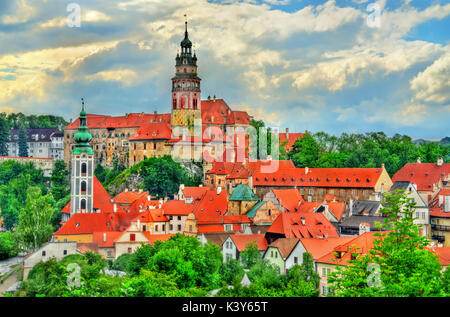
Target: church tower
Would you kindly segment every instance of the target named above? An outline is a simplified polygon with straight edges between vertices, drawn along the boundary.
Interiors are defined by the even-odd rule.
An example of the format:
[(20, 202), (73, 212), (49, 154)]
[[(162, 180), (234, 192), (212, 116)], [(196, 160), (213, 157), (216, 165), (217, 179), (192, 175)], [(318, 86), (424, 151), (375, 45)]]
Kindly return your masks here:
[(201, 79), (197, 75), (197, 60), (196, 53), (192, 54), (192, 43), (189, 39), (187, 25), (187, 20), (185, 23), (185, 36), (181, 44), (181, 54), (177, 52), (176, 61), (176, 72), (175, 77), (172, 78), (172, 110), (171, 121), (172, 129), (176, 127), (188, 127), (193, 136), (193, 127), (195, 119), (201, 119), (201, 94), (200, 83)]
[(88, 130), (87, 123), (87, 116), (84, 107), (84, 101), (82, 98), (82, 109), (79, 118), (79, 123), (78, 132), (74, 135), (74, 140), (76, 144), (72, 154), (71, 183), (71, 215), (77, 213), (90, 213), (94, 212), (93, 203), (93, 188), (94, 166), (94, 152), (90, 144), (92, 137)]

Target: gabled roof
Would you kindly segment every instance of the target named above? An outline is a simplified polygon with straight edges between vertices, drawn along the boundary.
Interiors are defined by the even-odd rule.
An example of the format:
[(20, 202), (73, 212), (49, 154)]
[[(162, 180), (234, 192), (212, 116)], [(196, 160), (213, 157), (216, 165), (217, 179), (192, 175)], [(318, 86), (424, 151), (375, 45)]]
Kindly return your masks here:
[[(114, 203), (111, 203), (111, 197), (108, 193), (104, 188), (98, 179), (94, 175), (93, 180), (93, 209), (99, 209), (101, 213), (114, 213)], [(62, 209), (62, 213), (70, 214), (71, 206), (71, 201)], [(116, 212), (122, 212), (123, 210), (118, 204)]]
[(304, 202), (304, 200), (302, 196), (299, 191), (300, 190), (294, 189), (283, 189), (275, 190), (274, 188), (273, 192), (277, 199), (280, 203), (282, 207), (284, 207), (286, 211), (291, 212), (299, 211), (298, 210), (300, 204)]
[(230, 201), (260, 201), (259, 197), (255, 194), (249, 186), (245, 184), (239, 184), (233, 191), (230, 197), (229, 198)]
[(207, 174), (227, 175), (229, 175), (233, 169), (235, 163), (229, 162), (216, 162), (215, 164), (214, 162), (212, 169), (207, 172)]
[(120, 193), (116, 195), (113, 199), (114, 202), (118, 204), (127, 204), (129, 205), (133, 203), (137, 200), (143, 197), (147, 197), (149, 194), (148, 192), (144, 192), (128, 191), (128, 190)]
[(231, 240), (233, 241), (236, 247), (240, 252), (245, 251), (247, 244), (251, 242), (255, 242), (258, 247), (258, 250), (263, 251), (261, 250), (266, 250), (268, 245), (264, 234), (233, 234), (235, 235), (230, 235)]
[(374, 188), (382, 172), (382, 168), (310, 168), (306, 174), (306, 168), (280, 168), (272, 173), (264, 173), (258, 172), (254, 174), (253, 181), (254, 186), (284, 186), (321, 187), (348, 188)]
[(435, 163), (408, 163), (399, 170), (392, 178), (393, 182), (402, 181), (407, 181), (417, 185), (417, 191), (433, 191), (433, 185), (438, 183), (441, 179), (442, 180), (450, 174), (450, 163), (445, 163), (439, 166)]
[(273, 247), (278, 249), (280, 253), (284, 260), (286, 260), (292, 252), (300, 240), (301, 239), (295, 238), (279, 238), (270, 244), (268, 247)]
[[(94, 232), (93, 235), (93, 243), (97, 243), (99, 248), (107, 248), (114, 247), (114, 242), (124, 233), (121, 231), (110, 231), (108, 232)], [(106, 236), (106, 242), (105, 239), (104, 239)]]
[(311, 239), (307, 239), (301, 238), (300, 241), (307, 252), (310, 253), (315, 261), (330, 252), (336, 247), (344, 244), (355, 238), (353, 237), (337, 237), (333, 238), (325, 238), (319, 239), (315, 238)]
[[(430, 216), (437, 217), (439, 217), (450, 218), (450, 212), (445, 212), (445, 204), (448, 197), (450, 197), (450, 189), (441, 189), (435, 197), (430, 201), (429, 206), (430, 212)], [(440, 196), (442, 200), (442, 204), (440, 204)]]
[(72, 215), (70, 219), (65, 222), (64, 225), (53, 235), (69, 235), (88, 234), (92, 234), (95, 232), (103, 232), (124, 231), (129, 225), (132, 219), (136, 217), (136, 214), (132, 213), (116, 212), (118, 213), (80, 213)]
[(186, 186), (184, 189), (184, 196), (189, 198), (193, 198), (194, 200), (198, 200), (202, 198), (208, 190), (208, 188), (206, 187), (192, 187)]
[(223, 217), (227, 211), (228, 206), (227, 191), (223, 189), (218, 195), (216, 190), (213, 190), (208, 188), (208, 190), (198, 204), (195, 205), (193, 212), (197, 220), (197, 224), (218, 223), (223, 223)]
[(448, 247), (429, 247), (428, 249), (439, 256), (439, 261), (442, 266), (448, 266), (450, 263), (450, 247), (446, 246)]
[(143, 212), (139, 213), (134, 219), (133, 217), (133, 221), (137, 221), (139, 220), (142, 222), (168, 222), (169, 220), (163, 213), (163, 209), (153, 209)]
[(352, 211), (352, 215), (371, 216), (375, 216), (377, 215), (377, 211), (382, 207), (380, 201), (370, 201), (356, 200), (354, 201), (353, 202)]
[(292, 148), (296, 140), (302, 138), (304, 135), (304, 133), (279, 133), (279, 144), (282, 145), (286, 142), (286, 144), (284, 147), (287, 152), (289, 152)]
[[(337, 237), (339, 236), (335, 228), (323, 214), (319, 213), (307, 213), (303, 212), (291, 213), (286, 213), (280, 213), (267, 232), (268, 233), (274, 233), (283, 235), (287, 238), (305, 238), (328, 237)], [(302, 223), (302, 219), (304, 219), (304, 224)]]
[[(351, 260), (351, 253), (368, 254), (369, 250), (373, 248), (375, 238), (381, 238), (374, 236), (375, 232), (367, 232), (363, 234), (335, 247), (329, 252), (317, 260), (316, 262), (321, 263), (325, 263), (339, 265), (350, 265), (349, 260)], [(342, 252), (342, 256), (340, 258), (336, 257), (336, 252)]]

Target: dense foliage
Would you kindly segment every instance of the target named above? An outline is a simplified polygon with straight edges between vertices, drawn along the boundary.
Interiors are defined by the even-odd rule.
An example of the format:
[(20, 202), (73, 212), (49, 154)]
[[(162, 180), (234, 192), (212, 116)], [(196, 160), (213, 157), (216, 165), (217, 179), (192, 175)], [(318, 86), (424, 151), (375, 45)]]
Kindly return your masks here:
[(0, 260), (3, 260), (16, 255), (17, 253), (15, 248), (15, 244), (11, 233), (9, 232), (0, 232)]
[(58, 116), (50, 115), (25, 115), (22, 113), (12, 113), (8, 114), (4, 113), (0, 113), (0, 126), (2, 118), (9, 127), (9, 128), (18, 129), (23, 126), (25, 128), (57, 128), (61, 129), (69, 124), (64, 118)]
[(333, 136), (323, 132), (313, 134), (307, 134), (295, 142), (291, 151), (284, 156), (292, 160), (297, 167), (325, 168), (336, 167), (347, 167), (351, 168), (360, 167), (380, 167), (384, 163), (388, 173), (392, 176), (407, 163), (416, 162), (419, 156), (422, 163), (430, 162), (434, 163), (441, 157), (447, 160), (450, 153), (450, 147), (441, 145), (437, 142), (428, 142), (416, 145), (409, 136), (396, 135), (389, 137), (382, 132), (361, 134), (350, 134), (344, 133), (339, 137)]
[(414, 203), (403, 190), (385, 194), (385, 207), (381, 212), (387, 215), (383, 224), (377, 225), (388, 229), (388, 232), (377, 233), (373, 248), (368, 254), (360, 256), (349, 262), (353, 264), (344, 268), (340, 267), (336, 272), (332, 272), (329, 278), (329, 282), (335, 295), (348, 297), (363, 296), (413, 297), (422, 296), (449, 296), (448, 290), (448, 286), (444, 286), (448, 278), (448, 273), (442, 275), (441, 266), (437, 256), (426, 248), (428, 244), (427, 239), (419, 234), (419, 226), (414, 224)]

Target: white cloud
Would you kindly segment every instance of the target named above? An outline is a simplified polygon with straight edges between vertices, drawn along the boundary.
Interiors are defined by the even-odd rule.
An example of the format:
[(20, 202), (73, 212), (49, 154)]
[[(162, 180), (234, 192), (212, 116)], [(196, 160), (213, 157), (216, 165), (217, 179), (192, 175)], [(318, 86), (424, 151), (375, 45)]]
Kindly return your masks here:
[(450, 45), (448, 52), (435, 61), (434, 63), (422, 72), (418, 74), (415, 78), (410, 81), (410, 86), (415, 95), (416, 99), (434, 103), (445, 103), (450, 102)]

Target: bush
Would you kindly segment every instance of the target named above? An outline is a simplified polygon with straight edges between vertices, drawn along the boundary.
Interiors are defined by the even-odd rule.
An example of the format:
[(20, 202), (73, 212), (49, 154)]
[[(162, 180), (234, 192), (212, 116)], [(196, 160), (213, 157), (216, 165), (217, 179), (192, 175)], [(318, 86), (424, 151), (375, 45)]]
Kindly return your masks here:
[(17, 253), (15, 247), (14, 241), (10, 232), (2, 232), (4, 233), (0, 233), (0, 260), (8, 259), (9, 258), (17, 255)]

